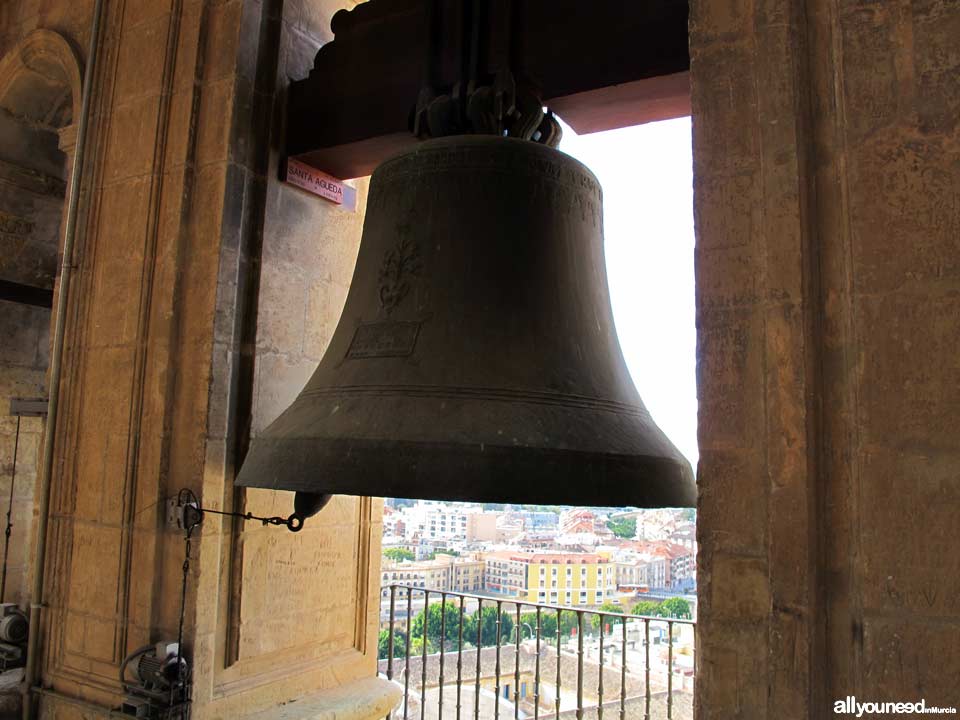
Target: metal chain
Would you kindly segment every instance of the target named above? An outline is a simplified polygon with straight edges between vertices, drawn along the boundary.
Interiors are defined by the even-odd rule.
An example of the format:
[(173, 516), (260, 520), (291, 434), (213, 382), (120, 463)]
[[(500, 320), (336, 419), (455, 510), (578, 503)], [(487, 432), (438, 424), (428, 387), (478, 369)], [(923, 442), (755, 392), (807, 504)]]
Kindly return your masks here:
[(303, 520), (297, 513), (285, 518), (281, 516), (263, 517), (254, 515), (252, 512), (243, 513), (232, 511), (223, 511), (210, 509), (200, 507), (201, 513), (209, 513), (249, 520), (256, 520), (261, 522), (264, 526), (268, 525), (285, 526), (289, 529), (294, 532), (298, 531), (303, 525)]
[[(181, 600), (177, 640), (177, 661), (178, 685), (180, 697), (180, 702), (185, 705), (181, 712), (181, 718), (185, 716), (187, 695), (186, 691), (184, 673), (184, 666), (182, 658), (182, 650), (187, 585), (190, 568), (191, 550), (191, 538), (193, 527), (186, 529), (185, 542), (185, 555), (182, 567), (182, 577)], [(169, 706), (173, 707), (177, 695), (172, 688), (169, 697)]]
[(5, 532), (5, 538), (2, 573), (2, 579), (0, 579), (0, 603), (4, 602), (7, 573), (8, 557), (10, 539), (12, 531), (12, 507), (14, 500), (14, 489), (18, 449), (21, 425), (21, 416), (17, 415), (16, 431), (13, 452), (9, 499), (7, 514), (7, 522)]

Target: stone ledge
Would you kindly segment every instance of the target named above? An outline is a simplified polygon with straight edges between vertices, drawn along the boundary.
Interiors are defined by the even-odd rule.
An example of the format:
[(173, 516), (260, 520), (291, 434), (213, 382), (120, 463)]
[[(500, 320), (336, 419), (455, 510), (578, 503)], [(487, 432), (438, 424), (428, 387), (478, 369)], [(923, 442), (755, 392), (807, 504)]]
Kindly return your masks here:
[(398, 685), (381, 678), (370, 678), (336, 688), (309, 694), (291, 702), (250, 715), (244, 716), (243, 720), (382, 720), (401, 701), (402, 691)]

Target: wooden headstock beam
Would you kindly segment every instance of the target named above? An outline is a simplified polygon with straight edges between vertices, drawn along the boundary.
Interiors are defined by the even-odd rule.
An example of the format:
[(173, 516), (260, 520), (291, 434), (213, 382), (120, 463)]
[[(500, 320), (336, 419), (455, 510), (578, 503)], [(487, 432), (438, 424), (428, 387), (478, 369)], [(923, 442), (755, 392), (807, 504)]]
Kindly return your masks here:
[(309, 77), (291, 84), (289, 92), (287, 154), (342, 179), (369, 174), (384, 157), (415, 142), (409, 126), (423, 86), (450, 93), (463, 83), (471, 20), (479, 7), (478, 35), (482, 49), (477, 61), (479, 79), (486, 81), (500, 69), (510, 67), (518, 77), (538, 90), (545, 103), (579, 133), (599, 131), (689, 114), (687, 22), (687, 0), (371, 0), (349, 11), (338, 11), (331, 24), (335, 39), (320, 49)]

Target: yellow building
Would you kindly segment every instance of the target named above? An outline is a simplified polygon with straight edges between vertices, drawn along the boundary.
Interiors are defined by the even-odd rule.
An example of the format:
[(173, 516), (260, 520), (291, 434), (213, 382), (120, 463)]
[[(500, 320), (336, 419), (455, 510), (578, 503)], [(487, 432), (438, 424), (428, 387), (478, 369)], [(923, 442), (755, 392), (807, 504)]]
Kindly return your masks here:
[(578, 606), (598, 606), (616, 594), (616, 567), (605, 556), (581, 553), (498, 552), (486, 555), (486, 590), (523, 599), (532, 603)]

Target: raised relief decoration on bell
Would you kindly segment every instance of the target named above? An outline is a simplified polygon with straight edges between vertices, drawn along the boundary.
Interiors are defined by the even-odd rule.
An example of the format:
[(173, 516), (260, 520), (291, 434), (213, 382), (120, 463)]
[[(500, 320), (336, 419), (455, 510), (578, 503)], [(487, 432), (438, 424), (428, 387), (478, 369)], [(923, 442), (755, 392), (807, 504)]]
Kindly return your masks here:
[(409, 229), (405, 227), (400, 232), (396, 245), (385, 253), (384, 259), (379, 274), (379, 299), (381, 308), (389, 315), (395, 310), (408, 294), (410, 290), (409, 278), (418, 276), (422, 267), (419, 249), (415, 241), (408, 237), (407, 233)]
[(0, 211), (0, 238), (12, 242), (28, 237), (33, 232), (34, 223), (22, 217)]
[(420, 322), (400, 321), (385, 322), (360, 325), (356, 330), (346, 357), (357, 359), (391, 357), (407, 357), (413, 353), (420, 328)]

